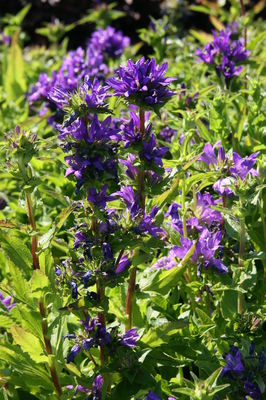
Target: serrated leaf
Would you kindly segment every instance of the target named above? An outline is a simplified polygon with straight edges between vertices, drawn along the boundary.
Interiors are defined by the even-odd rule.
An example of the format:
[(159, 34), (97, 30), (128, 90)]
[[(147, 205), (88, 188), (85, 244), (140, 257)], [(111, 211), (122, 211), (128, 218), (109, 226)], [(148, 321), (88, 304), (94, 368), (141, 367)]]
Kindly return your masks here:
[(21, 239), (14, 235), (5, 235), (1, 231), (0, 236), (1, 242), (1, 246), (4, 250), (7, 255), (14, 264), (20, 269), (23, 269), (27, 274), (32, 268), (32, 256), (28, 248)]
[(39, 270), (34, 270), (32, 274), (32, 277), (29, 283), (32, 297), (36, 297), (38, 298), (42, 293), (44, 288), (50, 287), (49, 286), (49, 281), (47, 277), (43, 271)]
[(48, 362), (48, 358), (44, 353), (42, 345), (39, 339), (31, 333), (26, 330), (23, 328), (17, 325), (13, 325), (10, 329), (10, 331), (16, 344), (18, 344), (24, 352), (26, 352), (36, 363), (47, 362)]

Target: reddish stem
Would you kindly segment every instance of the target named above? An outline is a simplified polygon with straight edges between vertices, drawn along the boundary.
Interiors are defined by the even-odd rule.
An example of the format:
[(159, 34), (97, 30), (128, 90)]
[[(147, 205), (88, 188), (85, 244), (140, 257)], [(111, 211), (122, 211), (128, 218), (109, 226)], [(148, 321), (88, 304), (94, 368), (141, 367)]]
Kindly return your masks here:
[[(52, 355), (52, 348), (50, 340), (47, 335), (48, 331), (48, 326), (46, 316), (46, 311), (45, 306), (41, 298), (38, 303), (40, 314), (42, 318), (42, 332), (44, 341), (45, 349), (48, 355)], [(60, 384), (56, 369), (53, 363), (49, 367), (50, 375), (55, 389), (58, 397), (60, 399), (62, 394), (62, 390)], [(40, 269), (39, 260), (37, 253), (38, 243), (38, 239), (36, 234), (32, 238), (32, 253), (33, 269), (36, 270)], [(31, 200), (30, 194), (26, 192), (26, 199), (28, 214), (29, 219), (32, 230), (35, 231), (36, 229), (36, 225), (34, 213)]]

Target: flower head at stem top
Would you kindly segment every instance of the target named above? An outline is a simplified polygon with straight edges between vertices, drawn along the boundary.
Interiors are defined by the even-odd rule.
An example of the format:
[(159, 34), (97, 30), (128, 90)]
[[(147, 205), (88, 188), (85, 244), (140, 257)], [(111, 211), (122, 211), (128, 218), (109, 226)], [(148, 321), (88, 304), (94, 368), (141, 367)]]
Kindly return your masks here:
[(156, 66), (155, 59), (147, 60), (143, 57), (135, 63), (129, 59), (127, 66), (121, 66), (116, 72), (117, 77), (107, 79), (107, 83), (114, 91), (115, 96), (123, 96), (132, 103), (144, 108), (152, 108), (163, 105), (175, 93), (166, 87), (173, 81), (176, 80), (175, 78), (165, 77), (168, 65), (167, 63), (164, 63), (160, 66)]

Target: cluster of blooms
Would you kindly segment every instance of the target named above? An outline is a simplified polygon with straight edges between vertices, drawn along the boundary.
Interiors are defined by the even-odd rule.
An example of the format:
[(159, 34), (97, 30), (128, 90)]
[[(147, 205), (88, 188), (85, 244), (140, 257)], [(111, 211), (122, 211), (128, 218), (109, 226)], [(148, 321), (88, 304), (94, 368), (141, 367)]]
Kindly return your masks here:
[(16, 306), (16, 304), (13, 300), (12, 302), (12, 298), (11, 296), (7, 296), (5, 297), (0, 291), (0, 301), (5, 308), (9, 311), (15, 306)]
[[(205, 268), (212, 268), (219, 273), (226, 273), (228, 270), (220, 258), (216, 258), (215, 254), (221, 250), (223, 246), (219, 245), (222, 239), (221, 222), (222, 224), (222, 216), (220, 212), (212, 209), (211, 206), (215, 206), (220, 200), (215, 201), (209, 193), (198, 193), (196, 209), (194, 212), (194, 216), (186, 220), (186, 226), (187, 234), (193, 237), (196, 233), (197, 241), (196, 245), (190, 261), (198, 266), (199, 270), (202, 265)], [(178, 232), (180, 235), (181, 246), (173, 246), (169, 252), (168, 255), (161, 258), (153, 265), (153, 268), (163, 268), (170, 269), (178, 265), (178, 261), (175, 259), (183, 259), (195, 242), (194, 240), (184, 236), (183, 227), (183, 222), (180, 217), (178, 211), (182, 206), (176, 203), (172, 203), (168, 210), (165, 214), (165, 218), (170, 217), (171, 223), (171, 228)]]
[(233, 345), (230, 348), (230, 352), (224, 354), (224, 358), (226, 363), (222, 370), (222, 375), (224, 379), (232, 380), (233, 384), (236, 389), (238, 394), (240, 393), (244, 395), (244, 399), (250, 398), (256, 400), (262, 399), (261, 394), (261, 390), (259, 385), (256, 381), (256, 376), (259, 375), (265, 379), (266, 375), (265, 367), (266, 363), (266, 357), (265, 352), (263, 347), (259, 353), (256, 352), (254, 342), (251, 342), (249, 349), (249, 354), (245, 356), (242, 355), (241, 350), (237, 347)]
[[(234, 196), (234, 192), (233, 188), (237, 178), (244, 180), (249, 174), (252, 176), (258, 176), (258, 172), (252, 167), (256, 164), (256, 159), (259, 154), (259, 152), (254, 153), (247, 157), (243, 158), (237, 153), (233, 151), (233, 159), (230, 159), (225, 153), (223, 146), (221, 146), (219, 141), (213, 147), (209, 142), (205, 145), (202, 153), (198, 160), (206, 164), (213, 169), (222, 169), (223, 177), (216, 182), (213, 186), (214, 190), (221, 195), (229, 197)], [(215, 149), (218, 149), (218, 154), (215, 153)], [(229, 175), (225, 177), (225, 175)]]
[(124, 346), (130, 348), (134, 348), (137, 346), (136, 342), (139, 338), (136, 327), (129, 330), (123, 335), (119, 335), (117, 332), (117, 328), (112, 328), (109, 333), (104, 325), (100, 322), (98, 317), (91, 319), (89, 315), (86, 313), (85, 321), (81, 320), (83, 326), (87, 336), (85, 337), (79, 334), (78, 338), (75, 334), (68, 334), (65, 338), (71, 339), (75, 339), (76, 342), (68, 354), (67, 359), (67, 364), (73, 361), (75, 357), (79, 354), (81, 350), (89, 350), (94, 347), (103, 346), (108, 350), (108, 354), (113, 354), (118, 346)]
[(220, 31), (218, 36), (214, 31), (213, 34), (213, 40), (211, 43), (207, 43), (203, 51), (201, 49), (197, 49), (195, 54), (199, 57), (198, 61), (202, 61), (209, 65), (214, 65), (217, 75), (219, 76), (223, 75), (226, 81), (228, 81), (233, 77), (239, 75), (243, 67), (237, 64), (242, 62), (248, 58), (250, 52), (245, 49), (244, 39), (242, 38), (238, 40), (234, 39), (234, 35), (235, 35), (238, 27), (236, 23), (229, 26), (224, 30)]
[[(77, 89), (82, 79), (87, 75), (91, 78), (96, 77), (101, 80), (110, 71), (106, 63), (108, 58), (115, 58), (121, 55), (126, 47), (130, 44), (129, 38), (124, 36), (120, 31), (115, 31), (115, 29), (108, 26), (106, 30), (100, 29), (94, 32), (91, 38), (88, 42), (86, 52), (80, 47), (74, 51), (70, 51), (64, 59), (62, 64), (58, 72), (53, 71), (51, 78), (45, 73), (40, 74), (38, 82), (30, 87), (29, 100), (30, 105), (39, 100), (49, 100), (49, 94), (51, 90), (58, 87), (64, 91), (72, 92)], [(42, 112), (45, 112), (49, 104), (47, 102)]]
[(114, 90), (115, 96), (124, 96), (128, 101), (145, 108), (164, 104), (174, 93), (166, 87), (177, 78), (164, 77), (168, 67), (168, 65), (165, 61), (161, 66), (156, 66), (155, 60), (152, 58), (151, 60), (147, 60), (143, 57), (134, 64), (130, 59), (127, 66), (121, 66), (116, 72), (117, 77), (109, 78), (106, 83)]

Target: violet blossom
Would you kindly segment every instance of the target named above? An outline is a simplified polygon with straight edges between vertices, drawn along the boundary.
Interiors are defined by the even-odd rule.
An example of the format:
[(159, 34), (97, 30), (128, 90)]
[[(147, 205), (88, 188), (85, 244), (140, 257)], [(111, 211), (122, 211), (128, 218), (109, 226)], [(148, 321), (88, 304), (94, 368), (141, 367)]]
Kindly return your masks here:
[(160, 66), (156, 66), (155, 60), (152, 58), (151, 60), (147, 60), (143, 57), (134, 63), (129, 59), (127, 66), (121, 66), (116, 72), (117, 77), (107, 79), (107, 83), (114, 91), (115, 96), (123, 96), (131, 102), (141, 106), (155, 106), (164, 104), (174, 93), (166, 87), (176, 78), (164, 77), (167, 70), (168, 64), (164, 63)]

